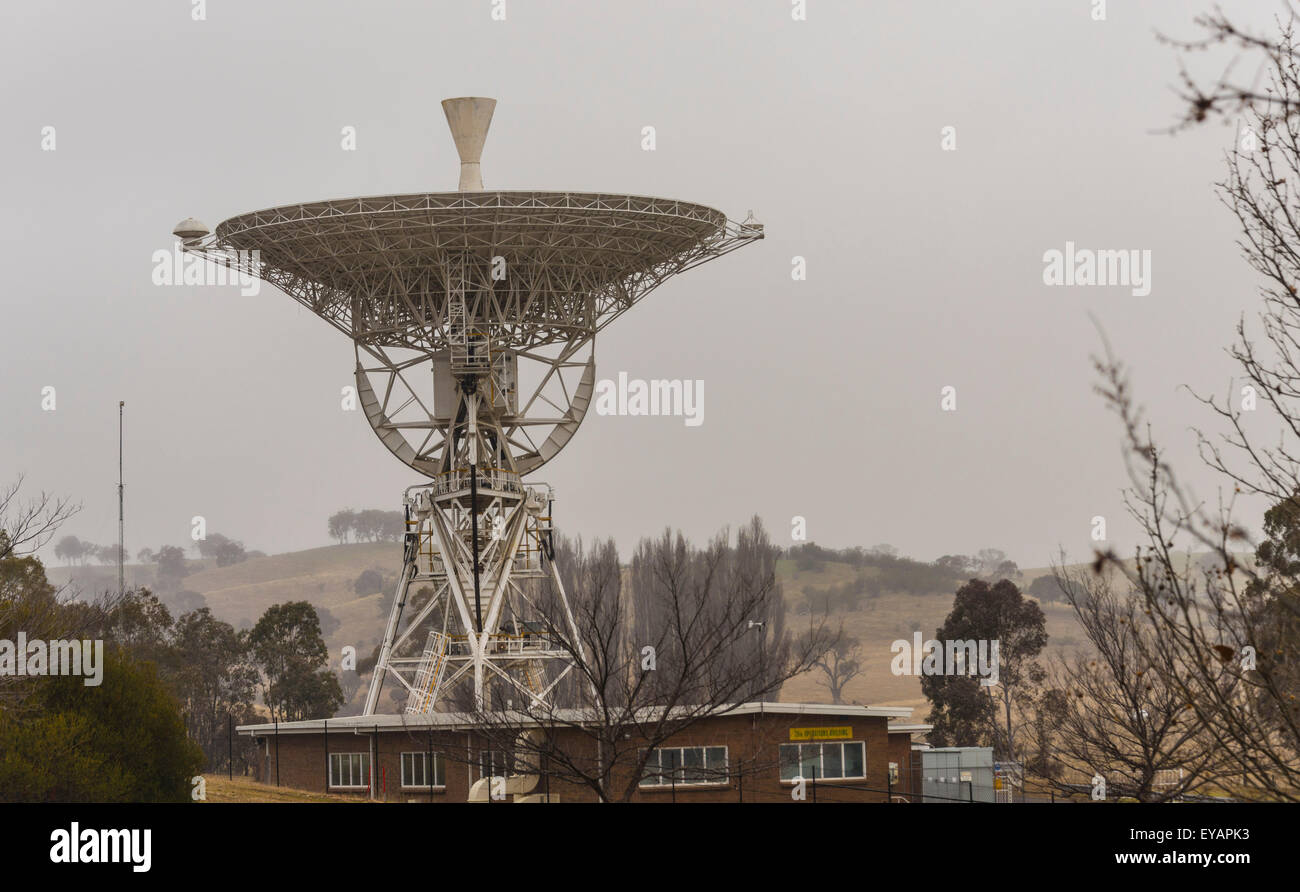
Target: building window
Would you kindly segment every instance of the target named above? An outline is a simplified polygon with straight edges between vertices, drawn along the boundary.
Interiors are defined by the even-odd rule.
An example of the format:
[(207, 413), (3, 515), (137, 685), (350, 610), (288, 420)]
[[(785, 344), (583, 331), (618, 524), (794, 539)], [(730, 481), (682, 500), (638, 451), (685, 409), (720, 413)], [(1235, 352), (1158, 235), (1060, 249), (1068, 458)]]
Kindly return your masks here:
[(890, 762), (888, 766), (889, 774), (889, 783), (892, 785), (897, 785), (900, 779), (899, 764), (896, 762)]
[(479, 777), (500, 776), (506, 776), (513, 773), (514, 767), (514, 762), (512, 754), (504, 753), (497, 751), (479, 751)]
[(429, 752), (403, 752), (401, 756), (401, 787), (421, 788), (434, 787), (445, 787), (445, 766), (442, 754), (438, 753), (433, 754), (432, 772), (429, 771)]
[(330, 786), (344, 788), (363, 788), (367, 786), (369, 779), (369, 753), (330, 753)]
[(659, 748), (649, 753), (640, 786), (647, 787), (704, 785), (726, 783), (729, 779), (727, 747), (709, 747)]
[(780, 775), (782, 780), (789, 781), (797, 777), (808, 779), (865, 778), (865, 746), (863, 742), (828, 742), (826, 743), (784, 744), (780, 745)]

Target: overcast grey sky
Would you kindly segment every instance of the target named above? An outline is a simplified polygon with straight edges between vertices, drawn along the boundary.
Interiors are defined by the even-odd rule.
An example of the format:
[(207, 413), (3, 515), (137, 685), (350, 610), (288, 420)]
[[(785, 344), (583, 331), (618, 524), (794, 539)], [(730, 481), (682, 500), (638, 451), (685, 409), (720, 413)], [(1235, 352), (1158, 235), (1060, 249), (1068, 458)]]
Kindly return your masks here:
[[(689, 428), (678, 418), (588, 416), (576, 438), (540, 475), (558, 488), (557, 521), (567, 533), (616, 536), (623, 550), (669, 524), (699, 539), (758, 512), (786, 545), (793, 515), (807, 517), (809, 538), (829, 546), (890, 542), (919, 559), (1000, 546), (1024, 566), (1042, 566), (1061, 548), (1086, 556), (1092, 517), (1107, 516), (1112, 544), (1128, 552), (1134, 528), (1122, 520), (1119, 428), (1092, 391), (1093, 314), (1134, 372), (1138, 392), (1181, 463), (1192, 465), (1190, 425), (1210, 421), (1180, 385), (1223, 391), (1234, 369), (1223, 353), (1238, 314), (1255, 306), (1255, 279), (1236, 253), (1233, 222), (1212, 191), (1235, 130), (1214, 125), (1173, 137), (1155, 132), (1175, 121), (1177, 57), (1153, 31), (1191, 37), (1199, 2), (1110, 2), (1106, 21), (1092, 20), (1093, 0), (947, 2), (808, 0), (807, 22), (792, 21), (789, 0), (508, 1), (506, 21), (492, 21), (492, 2), (208, 2), (206, 21), (193, 21), (185, 0), (9, 4), (0, 34), (0, 195), (6, 282), (0, 319), (0, 481), (25, 472), (29, 487), (76, 496), (86, 507), (64, 531), (105, 544), (116, 540), (116, 407), (127, 401), (127, 548), (189, 543), (190, 519), (272, 553), (327, 544), (326, 516), (344, 506), (398, 509), (401, 488), (418, 481), (338, 399), (354, 364), (347, 339), (269, 286), (246, 298), (236, 288), (154, 287), (151, 257), (186, 215), (208, 222), (283, 203), (357, 195), (455, 190), (458, 161), (438, 101), (468, 94), (499, 99), (483, 159), (485, 186), (644, 193), (701, 202), (742, 220), (750, 208), (767, 227), (767, 240), (674, 279), (600, 335), (597, 376), (703, 379), (706, 423)], [(1081, 247), (1151, 251), (1151, 289), (1045, 287), (1042, 254), (1070, 241)], [(1277, 3), (1223, 4), (1239, 20), (1268, 26)], [(357, 151), (340, 150), (340, 129), (357, 127)], [(957, 412), (941, 412), (942, 387), (957, 388)], [(657, 151), (641, 151), (641, 127), (656, 127)], [(807, 281), (791, 280), (792, 257), (806, 257)], [(956, 127), (957, 151), (942, 150), (942, 128)], [(56, 127), (56, 151), (41, 150), (44, 126)], [(41, 411), (45, 386), (56, 387), (57, 410)]]

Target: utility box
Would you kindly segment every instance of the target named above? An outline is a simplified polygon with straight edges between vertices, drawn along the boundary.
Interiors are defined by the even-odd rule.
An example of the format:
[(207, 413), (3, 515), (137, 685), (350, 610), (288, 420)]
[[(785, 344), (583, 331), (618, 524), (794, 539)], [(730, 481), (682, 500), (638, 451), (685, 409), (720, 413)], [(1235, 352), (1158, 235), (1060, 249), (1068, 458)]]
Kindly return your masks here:
[(948, 747), (922, 750), (922, 802), (953, 802), (968, 801), (992, 803), (996, 801), (993, 764), (993, 751), (991, 747)]

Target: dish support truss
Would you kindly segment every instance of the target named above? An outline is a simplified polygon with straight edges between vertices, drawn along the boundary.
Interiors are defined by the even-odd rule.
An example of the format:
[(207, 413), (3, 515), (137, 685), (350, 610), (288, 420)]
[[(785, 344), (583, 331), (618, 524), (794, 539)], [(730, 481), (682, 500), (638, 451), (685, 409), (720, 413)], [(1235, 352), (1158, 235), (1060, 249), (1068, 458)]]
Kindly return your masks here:
[[(468, 335), (435, 365), (434, 378), (442, 396), (423, 413), (427, 439), (438, 440), (437, 452), (421, 452), (417, 468), (434, 479), (406, 490), (404, 501), (406, 528), (403, 565), (362, 714), (375, 714), (383, 686), (391, 680), (406, 691), (406, 713), (433, 712), (442, 701), (461, 711), (507, 708), (517, 699), (535, 706), (555, 705), (552, 695), (574, 668), (580, 640), (553, 556), (551, 511), (555, 495), (548, 485), (523, 486), (521, 473), (540, 464), (540, 455), (517, 440), (520, 419), (512, 352), (491, 353), (489, 341), (483, 341), (481, 354)], [(585, 386), (572, 393), (566, 417), (575, 429), (586, 410), (594, 361), (583, 363)], [(362, 404), (383, 439), (383, 426), (374, 416), (379, 398), (363, 389)], [(383, 402), (390, 400), (394, 381), (390, 379)], [(532, 460), (521, 467), (520, 453)]]
[[(385, 682), (392, 682), (405, 692), (405, 713), (432, 713), (440, 703), (476, 711), (517, 702), (540, 706), (553, 703), (553, 694), (573, 671), (575, 654), (555, 631), (565, 627), (570, 642), (580, 640), (553, 558), (550, 512), (554, 494), (548, 485), (521, 487), (517, 476), (500, 469), (471, 470), (452, 472), (431, 484), (412, 487), (405, 492), (406, 524), (403, 565), (365, 705), (364, 715), (375, 714)], [(559, 608), (562, 623), (542, 622)]]

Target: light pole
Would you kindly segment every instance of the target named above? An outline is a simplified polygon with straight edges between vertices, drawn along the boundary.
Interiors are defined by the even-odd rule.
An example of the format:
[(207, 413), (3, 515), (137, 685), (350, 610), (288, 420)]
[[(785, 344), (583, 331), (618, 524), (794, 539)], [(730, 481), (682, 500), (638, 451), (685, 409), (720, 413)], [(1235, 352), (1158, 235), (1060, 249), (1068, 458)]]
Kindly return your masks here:
[[(756, 628), (759, 630), (759, 641), (760, 659), (759, 672), (760, 678), (765, 680), (764, 640), (765, 636), (765, 621), (748, 620), (747, 630), (752, 630)], [(741, 792), (741, 798), (743, 802), (743, 762), (742, 764), (742, 775), (739, 783), (742, 787)], [(760, 717), (764, 714), (763, 698), (760, 698)], [(755, 755), (755, 769), (757, 772), (757, 755)], [(751, 729), (755, 727), (751, 722)]]
[[(756, 628), (759, 630), (759, 642), (760, 658), (759, 673), (761, 681), (766, 684), (765, 669), (765, 621), (760, 621), (750, 620), (748, 623), (748, 629), (752, 630)], [(760, 700), (760, 711), (762, 709)]]
[(124, 401), (119, 401), (119, 484), (118, 488), (119, 502), (119, 544), (118, 553), (119, 599), (124, 598), (124, 563), (125, 559), (124, 538), (124, 488), (123, 465), (123, 445)]

